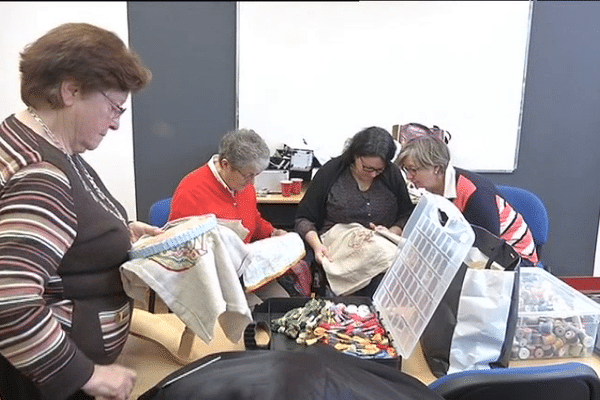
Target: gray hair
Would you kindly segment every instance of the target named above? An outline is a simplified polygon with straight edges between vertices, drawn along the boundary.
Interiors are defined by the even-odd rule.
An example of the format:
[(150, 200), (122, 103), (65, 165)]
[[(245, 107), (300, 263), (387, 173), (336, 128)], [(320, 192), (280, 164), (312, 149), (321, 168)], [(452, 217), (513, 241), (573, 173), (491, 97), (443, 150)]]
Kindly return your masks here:
[(405, 160), (410, 157), (415, 163), (417, 167), (424, 168), (440, 166), (445, 171), (449, 164), (450, 160), (450, 152), (446, 143), (432, 136), (419, 136), (410, 140), (403, 145), (400, 153), (395, 161), (398, 166), (402, 166)]
[(240, 129), (231, 131), (224, 135), (219, 144), (219, 160), (226, 159), (230, 162), (233, 168), (240, 170), (248, 167), (252, 167), (257, 171), (261, 171), (267, 168), (270, 156), (270, 150), (265, 142), (254, 130), (246, 129)]

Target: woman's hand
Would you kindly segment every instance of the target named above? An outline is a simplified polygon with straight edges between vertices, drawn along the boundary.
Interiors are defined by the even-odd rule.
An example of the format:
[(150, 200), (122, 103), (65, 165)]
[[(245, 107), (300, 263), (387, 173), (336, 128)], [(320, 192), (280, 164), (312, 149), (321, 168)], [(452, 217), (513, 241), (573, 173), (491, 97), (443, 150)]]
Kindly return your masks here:
[(389, 228), (386, 227), (382, 225), (376, 225), (372, 223), (370, 223), (370, 227), (371, 229), (376, 231), (385, 233), (386, 232), (390, 232), (399, 236), (401, 237), (403, 229), (398, 226), (393, 226)]
[(330, 255), (327, 247), (322, 244), (319, 244), (316, 249), (314, 249), (315, 256), (315, 260), (321, 265), (323, 265), (323, 260), (326, 259), (330, 262), (332, 262), (332, 259)]
[(91, 396), (102, 399), (119, 400), (128, 400), (135, 385), (137, 376), (135, 371), (116, 364), (110, 365), (95, 365), (93, 374), (82, 388), (84, 392)]
[(376, 225), (373, 223), (369, 223), (370, 229), (375, 230), (373, 231), (384, 232), (388, 232), (389, 230), (388, 228), (382, 225)]
[(327, 247), (323, 245), (316, 231), (310, 231), (306, 234), (305, 239), (306, 241), (314, 251), (315, 261), (321, 265), (323, 265), (323, 261), (326, 257), (331, 263), (333, 261), (330, 255)]
[(271, 233), (271, 237), (281, 236), (287, 234), (288, 232), (284, 230), (280, 229), (276, 229)]
[(392, 226), (393, 227), (389, 228), (389, 231), (399, 236), (401, 236), (403, 232), (403, 229), (401, 227), (397, 226)]
[(136, 241), (145, 234), (148, 234), (153, 236), (161, 233), (164, 231), (160, 228), (140, 221), (134, 221), (128, 224), (128, 228), (129, 226), (130, 239), (132, 243)]

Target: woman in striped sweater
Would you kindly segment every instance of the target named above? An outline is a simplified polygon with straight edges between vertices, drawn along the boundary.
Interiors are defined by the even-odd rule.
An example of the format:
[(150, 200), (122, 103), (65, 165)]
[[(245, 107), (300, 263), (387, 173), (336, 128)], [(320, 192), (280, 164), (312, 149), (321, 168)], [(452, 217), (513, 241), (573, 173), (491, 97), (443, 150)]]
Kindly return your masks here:
[(469, 223), (482, 227), (505, 240), (521, 255), (523, 265), (535, 265), (538, 261), (535, 245), (531, 231), (523, 218), (501, 195), (494, 184), (488, 179), (480, 175), (451, 165), (449, 148), (445, 142), (435, 137), (432, 133), (417, 136), (403, 144), (402, 149), (395, 163), (401, 167), (410, 181), (418, 188), (422, 188), (432, 193), (441, 195), (451, 200), (461, 211)]
[(126, 261), (131, 243), (144, 233), (158, 234), (159, 229), (139, 222), (127, 223), (126, 211), (107, 190), (96, 173), (80, 154), (96, 148), (108, 131), (118, 129), (123, 104), (129, 94), (145, 87), (151, 79), (151, 73), (114, 33), (89, 24), (75, 23), (60, 25), (26, 47), (20, 56), (21, 97), (27, 109), (9, 116), (0, 125), (0, 396), (1, 400), (22, 399), (127, 399), (135, 383), (135, 372), (114, 363), (126, 340), (131, 316), (131, 302), (124, 293), (118, 267)]

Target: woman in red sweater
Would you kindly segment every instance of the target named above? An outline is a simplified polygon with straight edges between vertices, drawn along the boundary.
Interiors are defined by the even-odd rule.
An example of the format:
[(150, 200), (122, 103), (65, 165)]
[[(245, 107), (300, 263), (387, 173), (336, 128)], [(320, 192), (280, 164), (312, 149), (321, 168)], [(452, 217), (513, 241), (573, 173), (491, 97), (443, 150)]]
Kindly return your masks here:
[(235, 220), (241, 220), (242, 225), (250, 232), (244, 240), (247, 243), (272, 236), (286, 234), (284, 230), (276, 229), (260, 215), (257, 206), (254, 178), (267, 167), (270, 155), (269, 148), (261, 137), (252, 130), (243, 129), (227, 133), (222, 139), (219, 146), (219, 153), (213, 156), (206, 164), (190, 173), (182, 179), (173, 196), (169, 220), (196, 215), (211, 213), (222, 219)]
[[(258, 210), (254, 182), (254, 178), (267, 167), (270, 156), (269, 148), (262, 138), (253, 130), (241, 129), (229, 132), (221, 139), (218, 154), (212, 156), (206, 164), (185, 176), (176, 188), (172, 201), (169, 220), (197, 215), (214, 214), (218, 219), (238, 220), (249, 232), (244, 239), (244, 243), (286, 234), (285, 230), (274, 228), (272, 224), (263, 218)], [(294, 290), (307, 296), (311, 290), (306, 284), (308, 267), (304, 261), (300, 261), (292, 270), (295, 274)], [(291, 288), (285, 281), (285, 277), (279, 280), (289, 293)]]

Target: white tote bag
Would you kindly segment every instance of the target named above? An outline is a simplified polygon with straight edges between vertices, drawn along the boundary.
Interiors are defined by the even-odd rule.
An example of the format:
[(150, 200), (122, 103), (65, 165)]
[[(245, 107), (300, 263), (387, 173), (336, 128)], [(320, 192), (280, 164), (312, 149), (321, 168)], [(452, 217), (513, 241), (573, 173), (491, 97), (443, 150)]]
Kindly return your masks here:
[(457, 320), (452, 339), (449, 361), (449, 373), (478, 369), (489, 369), (491, 364), (500, 359), (507, 339), (507, 329), (510, 318), (511, 308), (517, 273), (513, 271), (468, 268), (464, 277), (458, 309)]

